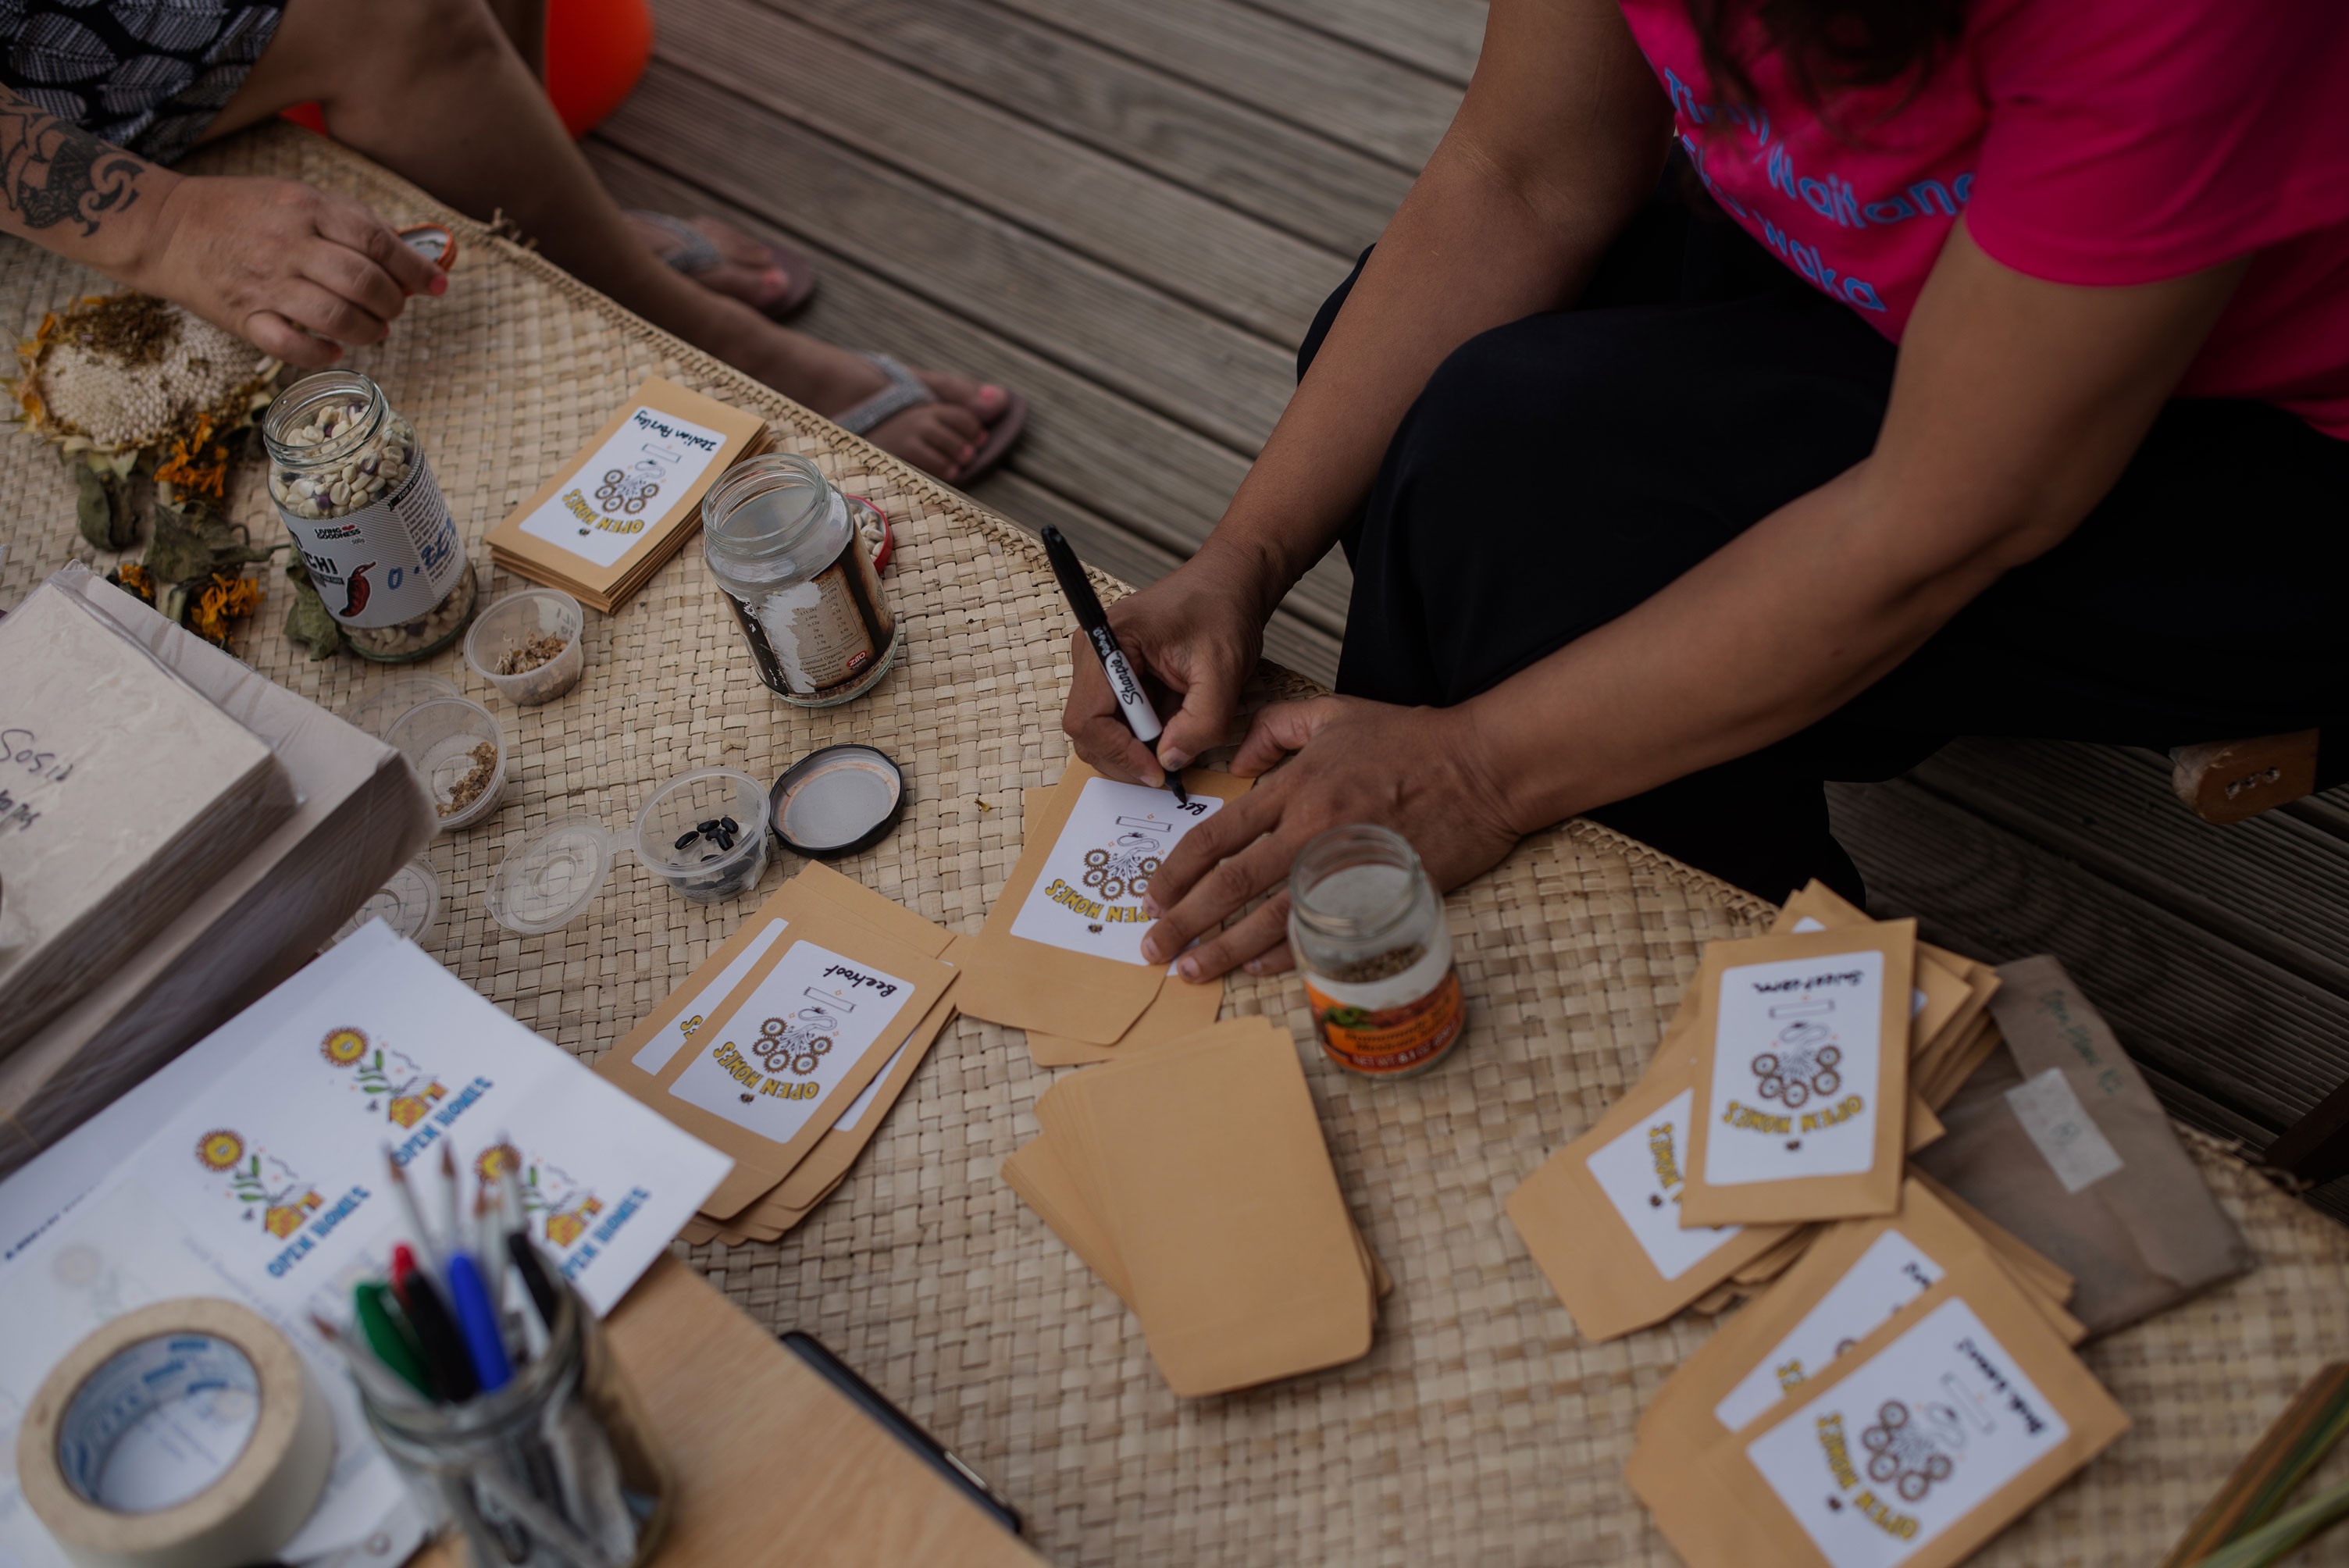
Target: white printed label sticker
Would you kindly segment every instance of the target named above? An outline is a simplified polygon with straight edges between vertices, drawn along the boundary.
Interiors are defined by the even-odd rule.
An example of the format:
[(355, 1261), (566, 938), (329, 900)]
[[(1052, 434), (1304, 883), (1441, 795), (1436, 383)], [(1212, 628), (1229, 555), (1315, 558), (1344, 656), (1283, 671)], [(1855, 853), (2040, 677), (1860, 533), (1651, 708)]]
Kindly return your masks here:
[(652, 1075), (663, 1070), (703, 1021), (718, 1008), (788, 927), (785, 920), (771, 920), (762, 931), (702, 989), (676, 1018), (638, 1049), (631, 1060), (635, 1067)]
[(2123, 1159), (2084, 1107), (2063, 1069), (2052, 1068), (2005, 1092), (2011, 1109), (2068, 1193), (2075, 1194), (2123, 1169)]
[(861, 965), (811, 942), (794, 942), (746, 999), (713, 1033), (708, 1025), (696, 1031), (697, 1055), (671, 1086), (670, 1094), (778, 1143), (786, 1142), (801, 1132), (882, 1038), (902, 1041), (905, 1031), (890, 1026), (902, 1017), (914, 989), (910, 983)]
[(1677, 1279), (1740, 1233), (1740, 1226), (1682, 1229), (1679, 1221), (1680, 1194), (1685, 1180), (1682, 1161), (1693, 1103), (1693, 1090), (1684, 1089), (1651, 1117), (1606, 1143), (1587, 1159), (1588, 1170), (1663, 1280)]
[(1962, 1299), (1951, 1299), (1933, 1310), (1834, 1387), (1793, 1411), (1747, 1445), (1746, 1456), (1833, 1568), (1895, 1568), (2060, 1445), (2068, 1425)]
[(1727, 1429), (1737, 1431), (1770, 1408), (1778, 1399), (1842, 1355), (1940, 1279), (1944, 1271), (1904, 1233), (1888, 1228), (1801, 1319), (1791, 1332), (1766, 1354), (1714, 1408), (1715, 1417)]
[(1095, 778), (1088, 779), (1011, 927), (1011, 935), (1072, 951), (1127, 963), (1142, 964), (1141, 943), (1154, 921), (1141, 903), (1150, 880), (1186, 833), (1223, 807), (1221, 799), (1199, 793), (1183, 805), (1169, 791)]
[(1738, 966), (1724, 971), (1719, 982), (1704, 1177), (1709, 1185), (1728, 1186), (1788, 1179), (1865, 1172), (1873, 1167), (1878, 1109), (1885, 955), (1873, 950)]
[(641, 405), (571, 476), (569, 481), (521, 521), (521, 531), (598, 567), (606, 569), (623, 559), (698, 480), (728, 441), (723, 433)]

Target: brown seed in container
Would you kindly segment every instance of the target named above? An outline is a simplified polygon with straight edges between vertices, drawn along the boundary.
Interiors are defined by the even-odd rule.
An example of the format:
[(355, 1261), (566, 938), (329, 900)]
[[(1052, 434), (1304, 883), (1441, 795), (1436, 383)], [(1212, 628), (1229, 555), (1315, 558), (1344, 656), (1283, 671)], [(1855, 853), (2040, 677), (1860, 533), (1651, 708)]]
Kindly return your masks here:
[(1425, 955), (1424, 944), (1412, 944), (1348, 964), (1333, 966), (1325, 972), (1327, 979), (1346, 984), (1364, 984), (1406, 973)]
[(558, 658), (569, 645), (568, 639), (552, 634), (533, 635), (517, 648), (510, 650), (500, 657), (496, 672), (500, 676), (521, 675)]
[(438, 806), (439, 815), (444, 818), (459, 814), (472, 805), (488, 788), (494, 775), (498, 761), (498, 750), (492, 743), (484, 740), (472, 748), (470, 753), (474, 766), (453, 788), (448, 799)]

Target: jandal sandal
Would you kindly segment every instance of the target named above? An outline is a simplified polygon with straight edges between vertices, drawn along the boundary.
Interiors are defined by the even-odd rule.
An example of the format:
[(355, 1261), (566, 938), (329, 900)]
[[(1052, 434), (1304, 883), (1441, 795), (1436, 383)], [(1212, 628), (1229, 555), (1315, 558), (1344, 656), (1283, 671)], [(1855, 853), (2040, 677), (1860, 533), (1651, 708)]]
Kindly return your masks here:
[[(854, 434), (865, 435), (896, 415), (939, 399), (936, 394), (901, 362), (887, 355), (870, 353), (859, 355), (886, 376), (888, 384), (869, 397), (831, 418), (833, 423)], [(998, 465), (1023, 432), (1029, 407), (1023, 396), (1006, 387), (1004, 409), (992, 424), (987, 425), (985, 438), (959, 475), (948, 481), (958, 486), (970, 484)]]
[[(646, 210), (628, 210), (624, 216), (665, 232), (678, 242), (677, 250), (658, 253), (662, 261), (675, 271), (694, 278), (729, 263), (729, 258), (694, 220)], [(792, 248), (742, 234), (744, 239), (761, 247), (769, 268), (781, 272), (786, 284), (781, 293), (767, 300), (750, 298), (744, 300), (771, 318), (780, 320), (802, 309), (814, 291), (817, 280), (815, 266), (806, 255)]]

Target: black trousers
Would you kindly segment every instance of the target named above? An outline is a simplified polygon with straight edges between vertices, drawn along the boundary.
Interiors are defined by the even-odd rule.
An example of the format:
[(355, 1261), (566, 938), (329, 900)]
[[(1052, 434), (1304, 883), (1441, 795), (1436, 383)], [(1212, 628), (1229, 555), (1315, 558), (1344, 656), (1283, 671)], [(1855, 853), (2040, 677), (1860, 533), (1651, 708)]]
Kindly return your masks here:
[[(1533, 316), (1475, 337), (1443, 362), (1396, 433), (1362, 514), (1343, 541), (1356, 577), (1338, 681), (1340, 691), (1398, 704), (1451, 706), (1473, 696), (1650, 597), (1744, 530), (1869, 454), (1889, 400), (1896, 351), (1850, 309), (1817, 294), (1719, 214), (1666, 193), (1612, 247), (1580, 308)], [(1856, 900), (1865, 894), (1856, 868), (1830, 834), (1822, 782), (1894, 778), (1960, 735), (2053, 738), (2157, 747), (2324, 727), (2327, 782), (2349, 769), (2349, 447), (2262, 403), (2173, 399), (2110, 494), (2062, 545), (2001, 579), (1898, 669), (1824, 722), (1761, 751), (1590, 813), (1602, 821), (1764, 897), (1778, 899), (1816, 875)], [(1299, 353), (1301, 376), (1353, 284), (1350, 276), (1324, 306)]]

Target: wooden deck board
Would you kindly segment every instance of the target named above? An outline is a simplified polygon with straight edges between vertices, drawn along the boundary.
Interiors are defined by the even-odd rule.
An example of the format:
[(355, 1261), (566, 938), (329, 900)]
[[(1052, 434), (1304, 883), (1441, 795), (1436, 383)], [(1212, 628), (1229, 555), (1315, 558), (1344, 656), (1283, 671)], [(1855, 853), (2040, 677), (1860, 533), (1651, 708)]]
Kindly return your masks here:
[(768, 0), (779, 12), (852, 36), (870, 52), (952, 80), (957, 90), (1099, 148), (1275, 226), (1350, 254), (1372, 240), (1409, 184), (1410, 174), (1385, 161), (1198, 88), (1079, 39), (1061, 36), (980, 0), (942, 5), (935, 0)]
[[(801, 325), (821, 337), (1005, 381), (1032, 399), (1031, 433), (1004, 470), (973, 492), (1025, 526), (1060, 525), (1092, 561), (1137, 584), (1169, 572), (1206, 536), (1289, 392), (1294, 343), (1359, 246), (1371, 239), (1440, 134), (1475, 62), (1483, 0), (657, 0), (659, 62), (640, 95), (589, 145), (597, 167), (630, 202), (680, 211), (712, 211), (802, 244), (824, 268), (823, 289)], [(2349, 1075), (2349, 791), (2300, 803), (2230, 830), (2206, 828), (2168, 796), (2163, 760), (2147, 754), (2031, 743), (1966, 743), (1896, 785), (1835, 790), (1836, 817), (1882, 909), (1923, 914), (1937, 939), (1991, 958), (2054, 950), (2107, 1014), (2178, 1115), (2256, 1150)], [(1268, 655), (1327, 682), (1333, 675), (1350, 580), (1334, 555), (1293, 592), (1268, 634)], [(2321, 1206), (2349, 1218), (2347, 1179), (2314, 1195)]]

